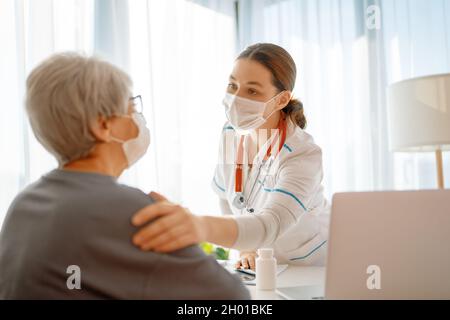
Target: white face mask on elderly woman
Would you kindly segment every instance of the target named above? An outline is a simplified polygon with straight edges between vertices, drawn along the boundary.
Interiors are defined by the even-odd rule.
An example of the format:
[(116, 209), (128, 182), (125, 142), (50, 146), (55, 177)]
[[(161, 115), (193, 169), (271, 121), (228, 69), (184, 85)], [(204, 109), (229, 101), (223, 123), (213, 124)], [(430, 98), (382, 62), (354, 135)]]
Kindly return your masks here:
[(227, 118), (235, 130), (242, 134), (248, 134), (251, 130), (255, 130), (266, 122), (274, 112), (273, 110), (265, 119), (264, 114), (268, 106), (279, 96), (284, 92), (281, 92), (266, 102), (262, 102), (243, 98), (238, 96), (227, 93), (223, 101)]
[(138, 133), (137, 137), (131, 139), (126, 141), (113, 137), (111, 137), (112, 140), (121, 144), (128, 163), (128, 167), (132, 166), (135, 163), (145, 154), (147, 150), (150, 143), (150, 132), (146, 125), (145, 119), (142, 114), (136, 112), (131, 115), (123, 115), (120, 117), (127, 117), (132, 119), (136, 125), (138, 129)]

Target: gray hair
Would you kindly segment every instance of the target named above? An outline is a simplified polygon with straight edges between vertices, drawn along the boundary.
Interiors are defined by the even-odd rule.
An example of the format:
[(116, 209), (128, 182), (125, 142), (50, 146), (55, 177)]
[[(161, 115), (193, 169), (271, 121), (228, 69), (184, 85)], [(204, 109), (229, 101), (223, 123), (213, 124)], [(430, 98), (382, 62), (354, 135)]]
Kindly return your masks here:
[(34, 69), (28, 77), (26, 85), (26, 108), (32, 129), (38, 141), (52, 154), (57, 158), (60, 166), (64, 164), (87, 156), (97, 142), (91, 131), (91, 127), (99, 117), (109, 118), (115, 115), (126, 114), (132, 86), (132, 81), (126, 73), (108, 62), (96, 58), (68, 52), (53, 55), (44, 61)]

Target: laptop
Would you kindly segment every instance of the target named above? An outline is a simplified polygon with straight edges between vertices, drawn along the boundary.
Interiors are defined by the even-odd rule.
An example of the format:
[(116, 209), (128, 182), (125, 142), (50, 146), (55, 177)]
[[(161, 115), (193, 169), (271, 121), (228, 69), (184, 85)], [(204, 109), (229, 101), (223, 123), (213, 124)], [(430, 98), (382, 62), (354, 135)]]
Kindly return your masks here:
[(281, 288), (277, 290), (281, 296), (290, 299), (320, 299), (320, 290), (324, 291), (326, 299), (450, 299), (450, 190), (430, 190), (428, 191), (408, 191), (353, 193), (339, 193), (334, 195), (332, 205), (325, 288), (315, 286), (309, 287)]

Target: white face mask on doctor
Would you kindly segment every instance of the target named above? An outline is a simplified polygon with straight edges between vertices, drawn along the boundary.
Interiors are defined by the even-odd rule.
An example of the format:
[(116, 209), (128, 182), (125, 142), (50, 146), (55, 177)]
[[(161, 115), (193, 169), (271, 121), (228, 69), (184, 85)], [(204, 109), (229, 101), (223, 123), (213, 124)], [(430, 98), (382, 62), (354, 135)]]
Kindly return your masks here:
[(244, 98), (232, 94), (226, 93), (223, 103), (225, 107), (225, 113), (230, 123), (236, 131), (242, 134), (247, 134), (251, 131), (256, 129), (264, 124), (267, 120), (275, 111), (274, 109), (265, 119), (264, 114), (267, 108), (274, 102), (277, 97), (283, 93), (283, 91), (266, 102), (257, 101)]
[(138, 129), (138, 133), (137, 137), (125, 141), (111, 136), (111, 140), (122, 144), (122, 148), (127, 159), (128, 167), (132, 166), (135, 163), (145, 154), (147, 150), (150, 143), (150, 132), (146, 125), (145, 119), (142, 114), (136, 112), (131, 115), (120, 115), (123, 117), (131, 118), (136, 125)]

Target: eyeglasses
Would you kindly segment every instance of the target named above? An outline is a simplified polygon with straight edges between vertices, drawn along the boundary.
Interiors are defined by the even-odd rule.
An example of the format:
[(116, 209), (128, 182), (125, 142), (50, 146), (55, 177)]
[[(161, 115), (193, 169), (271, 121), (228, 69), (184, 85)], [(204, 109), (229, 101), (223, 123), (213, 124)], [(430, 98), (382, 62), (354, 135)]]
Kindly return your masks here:
[(132, 103), (132, 105), (134, 109), (135, 112), (143, 114), (143, 106), (142, 99), (141, 95), (137, 95), (137, 96), (132, 97), (129, 99)]

